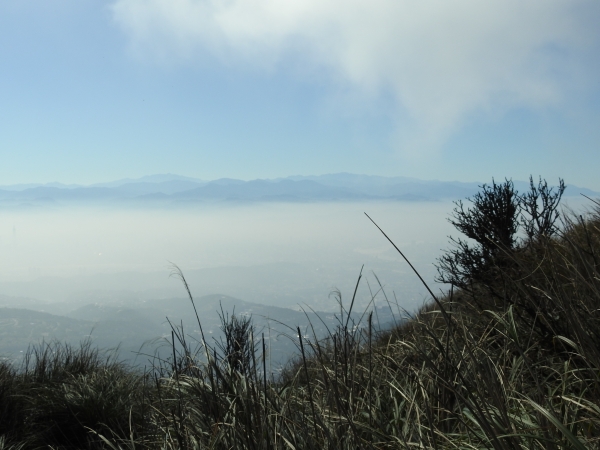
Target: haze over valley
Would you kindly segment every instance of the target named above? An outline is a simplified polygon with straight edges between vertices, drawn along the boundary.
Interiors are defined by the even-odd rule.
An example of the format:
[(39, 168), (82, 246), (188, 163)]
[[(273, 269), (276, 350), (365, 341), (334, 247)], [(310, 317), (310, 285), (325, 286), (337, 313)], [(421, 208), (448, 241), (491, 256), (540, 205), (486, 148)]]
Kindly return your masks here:
[[(424, 299), (424, 291), (393, 249), (362, 213), (367, 212), (385, 228), (430, 281), (434, 275), (432, 264), (450, 229), (444, 219), (451, 205), (446, 200), (402, 201), (380, 198), (336, 201), (319, 195), (286, 201), (273, 201), (272, 196), (242, 201), (238, 198), (214, 198), (204, 202), (144, 204), (94, 196), (94, 187), (51, 187), (54, 197), (33, 197), (28, 193), (48, 187), (19, 186), (1, 189), (5, 200), (0, 210), (0, 305), (14, 310), (3, 310), (5, 331), (2, 340), (4, 349), (19, 353), (27, 343), (55, 338), (75, 341), (89, 334), (106, 346), (116, 346), (121, 338), (128, 352), (148, 339), (161, 336), (166, 330), (167, 305), (178, 305), (169, 317), (176, 322), (193, 312), (181, 281), (169, 276), (175, 263), (182, 269), (195, 297), (214, 296), (203, 316), (215, 328), (218, 305), (213, 299), (222, 297), (239, 299), (237, 313), (253, 310), (255, 315), (269, 316), (274, 310), (255, 305), (329, 313), (340, 309), (330, 292), (339, 289), (345, 302), (349, 302), (362, 266), (365, 277), (358, 290), (356, 310), (362, 312), (370, 303), (369, 285), (375, 293), (379, 288), (372, 272), (376, 273), (391, 299), (396, 292), (397, 308), (415, 309)], [(16, 325), (26, 317), (14, 308), (23, 308), (65, 317), (54, 326), (36, 326), (26, 330)], [(132, 320), (151, 304), (163, 306), (152, 309), (152, 326), (140, 320), (137, 335)], [(161, 193), (152, 182), (135, 182), (142, 195)], [(380, 293), (376, 301), (381, 308), (381, 323), (392, 320)], [(128, 324), (120, 319), (118, 312), (124, 309), (133, 311)], [(107, 323), (111, 310), (124, 332), (113, 322)], [(79, 191), (78, 198), (66, 198), (65, 192)], [(50, 323), (36, 316), (30, 323)], [(6, 341), (12, 330), (18, 338)], [(99, 308), (104, 311), (103, 316), (91, 312)], [(245, 183), (228, 181), (228, 185), (239, 186)], [(264, 182), (277, 187), (277, 182)]]
[[(198, 329), (182, 282), (171, 275), (175, 263), (183, 272), (202, 311), (202, 319), (210, 333), (219, 333), (217, 310), (222, 300), (227, 311), (253, 315), (258, 326), (286, 331), (265, 317), (309, 326), (303, 311), (320, 313), (329, 326), (335, 326), (334, 313), (340, 310), (334, 294), (338, 289), (347, 308), (362, 268), (364, 276), (357, 291), (355, 311), (361, 313), (376, 306), (380, 324), (389, 324), (419, 307), (426, 298), (426, 291), (412, 271), (364, 214), (368, 213), (396, 243), (425, 278), (434, 287), (435, 260), (448, 245), (447, 235), (456, 234), (446, 219), (453, 206), (451, 199), (467, 197), (477, 191), (477, 183), (443, 183), (404, 178), (370, 177), (346, 174), (328, 176), (249, 181), (226, 179), (208, 183), (169, 174), (94, 186), (6, 186), (0, 189), (0, 303), (4, 330), (0, 343), (0, 351), (18, 356), (30, 342), (58, 339), (76, 342), (91, 334), (93, 341), (105, 348), (120, 346), (126, 357), (132, 359), (143, 344), (154, 340), (151, 349), (161, 343), (155, 339), (170, 335), (167, 317), (174, 323), (184, 320), (190, 330)], [(595, 194), (588, 190), (569, 186), (567, 200), (578, 202), (577, 193)], [(293, 343), (288, 340), (275, 352), (281, 360)]]

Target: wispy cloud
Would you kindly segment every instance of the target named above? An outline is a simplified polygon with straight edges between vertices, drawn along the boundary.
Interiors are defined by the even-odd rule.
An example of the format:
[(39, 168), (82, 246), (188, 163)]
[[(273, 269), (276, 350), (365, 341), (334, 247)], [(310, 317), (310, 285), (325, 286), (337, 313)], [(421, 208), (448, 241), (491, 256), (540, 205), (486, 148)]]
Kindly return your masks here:
[(403, 131), (401, 141), (405, 149), (437, 148), (469, 118), (476, 114), (498, 115), (514, 108), (540, 109), (564, 107), (572, 95), (583, 92), (594, 83), (598, 65), (600, 3), (594, 0), (368, 0), (116, 0), (112, 7), (115, 20), (129, 35), (134, 48), (162, 58), (195, 58), (199, 50), (212, 52), (224, 61), (273, 69), (284, 58), (300, 58), (303, 64), (329, 74), (333, 81), (340, 81), (364, 95), (393, 95)]

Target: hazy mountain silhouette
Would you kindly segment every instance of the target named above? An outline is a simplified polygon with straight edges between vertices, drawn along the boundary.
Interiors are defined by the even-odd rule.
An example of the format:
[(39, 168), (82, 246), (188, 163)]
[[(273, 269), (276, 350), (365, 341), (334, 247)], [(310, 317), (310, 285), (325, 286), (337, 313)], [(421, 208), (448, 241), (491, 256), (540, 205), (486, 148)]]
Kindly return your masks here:
[[(56, 203), (82, 203), (107, 202), (127, 205), (139, 203), (146, 205), (154, 203), (159, 205), (182, 204), (193, 202), (306, 202), (384, 200), (393, 201), (434, 201), (463, 198), (473, 195), (478, 191), (481, 183), (469, 182), (425, 180), (407, 177), (388, 177), (340, 173), (316, 176), (295, 176), (266, 180), (259, 179), (248, 181), (226, 178), (206, 182), (198, 179), (170, 174), (151, 175), (137, 179), (127, 179), (85, 186), (51, 183), (43, 185), (20, 185), (6, 186), (0, 189), (0, 205), (46, 205)], [(597, 196), (598, 192), (574, 186), (568, 186), (564, 196), (580, 195)], [(514, 181), (518, 190), (528, 189), (528, 182)]]
[[(171, 334), (171, 324), (176, 327), (182, 326), (188, 336), (200, 343), (201, 335), (193, 308), (188, 298), (170, 298), (153, 300), (112, 303), (108, 302), (86, 304), (59, 315), (41, 311), (33, 305), (32, 309), (0, 307), (0, 357), (20, 358), (30, 345), (58, 340), (73, 344), (89, 338), (98, 347), (107, 349), (119, 347), (121, 358), (129, 360), (144, 360), (148, 358), (137, 354), (141, 351), (145, 355), (151, 355), (160, 350)], [(206, 339), (212, 344), (219, 342), (222, 336), (219, 312), (241, 316), (251, 316), (255, 325), (258, 339), (264, 334), (274, 360), (284, 361), (295, 352), (297, 325), (303, 330), (314, 330), (319, 335), (325, 335), (328, 329), (334, 329), (339, 322), (332, 313), (306, 312), (248, 302), (228, 296), (215, 294), (199, 297), (195, 303)], [(356, 321), (360, 315), (353, 314)], [(168, 355), (171, 348), (165, 348)]]

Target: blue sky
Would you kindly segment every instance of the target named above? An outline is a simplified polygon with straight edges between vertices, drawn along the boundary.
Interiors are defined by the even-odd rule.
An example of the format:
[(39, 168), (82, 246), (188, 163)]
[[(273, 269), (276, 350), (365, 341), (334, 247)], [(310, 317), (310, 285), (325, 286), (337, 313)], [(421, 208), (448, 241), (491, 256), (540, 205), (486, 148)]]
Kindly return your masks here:
[(39, 182), (91, 183), (158, 173), (174, 173), (206, 179), (225, 177), (247, 179), (343, 172), (410, 176), (427, 179), (489, 181), (491, 177), (523, 179), (540, 174), (554, 184), (560, 175), (569, 183), (600, 190), (600, 3), (595, 0), (452, 0), (361, 0), (44, 0), (0, 3), (0, 184)]

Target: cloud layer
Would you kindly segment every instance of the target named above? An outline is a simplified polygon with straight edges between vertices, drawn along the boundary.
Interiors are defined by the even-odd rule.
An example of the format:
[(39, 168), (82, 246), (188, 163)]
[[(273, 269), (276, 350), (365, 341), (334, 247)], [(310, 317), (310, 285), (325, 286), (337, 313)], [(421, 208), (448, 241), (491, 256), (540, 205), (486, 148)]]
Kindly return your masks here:
[(408, 123), (413, 132), (403, 144), (410, 147), (436, 147), (460, 127), (465, 120), (477, 114), (501, 114), (513, 108), (539, 109), (564, 107), (572, 96), (579, 95), (595, 83), (598, 65), (600, 3), (593, 0), (418, 0), (116, 0), (112, 7), (114, 19), (129, 34), (133, 47), (161, 58), (194, 58), (204, 50), (215, 54), (225, 62), (275, 69), (284, 58), (326, 73), (334, 83), (341, 83), (369, 96), (392, 95), (405, 128)]

